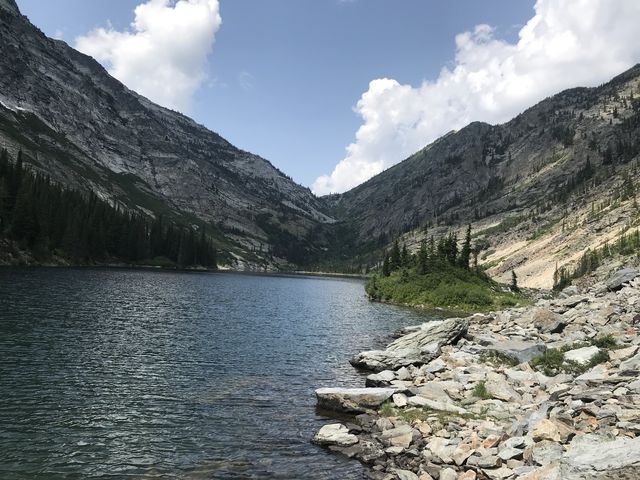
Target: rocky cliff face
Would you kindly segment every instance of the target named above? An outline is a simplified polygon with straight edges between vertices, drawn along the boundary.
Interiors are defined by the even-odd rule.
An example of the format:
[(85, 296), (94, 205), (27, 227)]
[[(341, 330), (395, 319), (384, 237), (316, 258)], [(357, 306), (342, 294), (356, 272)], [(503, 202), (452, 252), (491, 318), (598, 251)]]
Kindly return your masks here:
[(328, 197), (336, 217), (348, 220), (361, 245), (368, 242), (384, 248), (397, 235), (415, 249), (424, 236), (425, 225), (430, 234), (437, 235), (451, 229), (461, 229), (472, 222), (476, 240), (484, 247), (483, 260), (492, 268), (491, 273), (506, 280), (512, 268), (520, 269), (524, 283), (533, 286), (551, 286), (555, 264), (571, 263), (589, 247), (593, 248), (615, 238), (617, 234), (638, 224), (637, 210), (634, 206), (635, 186), (639, 180), (637, 167), (640, 151), (640, 66), (636, 66), (601, 87), (571, 89), (545, 100), (503, 125), (473, 123), (458, 132), (448, 134), (409, 158), (343, 195)]
[(95, 61), (71, 48), (63, 42), (49, 39), (21, 15), (13, 0), (0, 0), (0, 144), (13, 152), (21, 148), (30, 164), (52, 176), (56, 180), (75, 187), (94, 190), (103, 197), (152, 214), (163, 213), (215, 224), (227, 245), (239, 257), (257, 263), (278, 263), (281, 256), (296, 261), (315, 247), (308, 241), (309, 232), (319, 224), (332, 222), (332, 218), (323, 213), (322, 204), (309, 190), (298, 185), (264, 159), (235, 147), (221, 137), (181, 114), (158, 106), (130, 90), (113, 78)]

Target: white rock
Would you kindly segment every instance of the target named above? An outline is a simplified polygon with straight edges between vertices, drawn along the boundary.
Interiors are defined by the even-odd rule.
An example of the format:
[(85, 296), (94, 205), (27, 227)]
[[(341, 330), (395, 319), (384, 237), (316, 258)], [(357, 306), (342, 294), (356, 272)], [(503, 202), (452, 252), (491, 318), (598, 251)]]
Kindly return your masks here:
[(420, 396), (408, 397), (408, 404), (411, 406), (421, 407), (425, 407), (434, 410), (441, 411), (463, 415), (467, 414), (468, 411), (451, 403), (427, 399)]
[(385, 446), (396, 446), (404, 448), (408, 448), (413, 440), (414, 430), (410, 425), (402, 425), (395, 428), (383, 431), (379, 438)]
[(390, 383), (397, 378), (394, 371), (388, 370), (384, 370), (384, 371), (367, 376), (366, 383), (367, 386), (378, 386)]
[(394, 404), (397, 408), (402, 408), (407, 406), (407, 397), (406, 395), (402, 393), (397, 393), (399, 394), (395, 394), (392, 396), (392, 400)]
[(330, 424), (322, 427), (316, 434), (313, 439), (314, 442), (321, 445), (326, 445), (349, 446), (358, 443), (358, 436), (349, 433), (349, 429), (343, 424)]
[(617, 350), (613, 350), (609, 352), (610, 358), (613, 360), (618, 360), (623, 361), (628, 359), (635, 355), (638, 350), (639, 346), (633, 346)]
[(588, 364), (594, 356), (595, 357), (600, 351), (599, 347), (594, 346), (590, 346), (572, 350), (566, 352), (564, 356), (565, 360), (575, 362), (581, 365)]
[(620, 438), (612, 441), (595, 435), (586, 435), (581, 438), (577, 437), (571, 443), (571, 448), (561, 460), (561, 469), (563, 473), (563, 479), (570, 480), (581, 478), (587, 478), (600, 472), (614, 471), (627, 468), (630, 472), (640, 472), (640, 436), (633, 439), (627, 438)]
[(468, 327), (468, 320), (455, 318), (439, 321), (434, 321), (423, 324), (419, 329), (397, 339), (384, 350), (379, 350), (362, 352), (351, 359), (352, 365), (359, 367), (377, 371), (388, 369), (397, 369), (403, 366), (425, 364), (439, 356), (442, 346), (450, 344), (464, 334)]
[(503, 375), (495, 372), (488, 372), (485, 386), (491, 397), (508, 402), (517, 401), (520, 399), (520, 395), (514, 390)]

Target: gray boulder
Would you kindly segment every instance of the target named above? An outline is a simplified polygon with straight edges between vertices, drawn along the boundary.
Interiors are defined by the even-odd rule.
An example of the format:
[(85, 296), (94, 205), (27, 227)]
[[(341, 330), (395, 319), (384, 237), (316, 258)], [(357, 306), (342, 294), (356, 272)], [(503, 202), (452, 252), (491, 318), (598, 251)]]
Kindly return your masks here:
[(633, 357), (629, 358), (628, 360), (624, 361), (620, 364), (620, 372), (635, 373), (640, 372), (640, 354), (638, 354)]
[(397, 475), (398, 480), (419, 480), (419, 477), (414, 473), (410, 471), (406, 470), (396, 469), (395, 471), (396, 477)]
[(321, 388), (316, 391), (317, 403), (318, 407), (328, 410), (349, 413), (362, 413), (376, 409), (392, 396), (396, 391), (391, 388)]
[(488, 335), (475, 338), (475, 341), (481, 345), (485, 351), (507, 357), (519, 363), (528, 362), (538, 355), (542, 353), (546, 350), (545, 344), (537, 342), (512, 339), (508, 339), (500, 338)]
[(640, 275), (640, 271), (636, 269), (632, 268), (623, 268), (612, 275), (607, 282), (607, 288), (612, 291), (616, 291), (621, 289), (626, 283), (630, 282)]
[(350, 361), (353, 366), (374, 371), (380, 371), (389, 369), (395, 370), (405, 366), (426, 364), (440, 355), (441, 347), (453, 343), (467, 332), (468, 320), (456, 318), (425, 323), (420, 328), (397, 339), (384, 350), (365, 351), (354, 356)]
[(377, 387), (386, 386), (390, 384), (396, 377), (395, 371), (386, 370), (379, 373), (372, 374), (367, 377), (365, 383), (366, 387)]

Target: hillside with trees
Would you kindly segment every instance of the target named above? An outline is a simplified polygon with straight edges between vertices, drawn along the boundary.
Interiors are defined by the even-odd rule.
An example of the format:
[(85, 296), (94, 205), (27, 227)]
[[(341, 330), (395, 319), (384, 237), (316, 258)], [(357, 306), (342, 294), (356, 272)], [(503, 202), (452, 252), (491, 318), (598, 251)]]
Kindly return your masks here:
[(217, 252), (204, 227), (197, 229), (164, 220), (162, 216), (151, 218), (111, 204), (99, 198), (94, 194), (69, 189), (53, 182), (49, 178), (25, 168), (23, 163), (22, 152), (18, 153), (16, 161), (12, 162), (7, 151), (0, 152), (0, 237), (8, 246), (2, 255), (20, 257), (23, 252), (28, 252), (30, 261), (38, 263), (65, 263), (77, 265), (89, 265), (123, 263), (127, 264), (185, 268), (190, 267), (217, 269)]

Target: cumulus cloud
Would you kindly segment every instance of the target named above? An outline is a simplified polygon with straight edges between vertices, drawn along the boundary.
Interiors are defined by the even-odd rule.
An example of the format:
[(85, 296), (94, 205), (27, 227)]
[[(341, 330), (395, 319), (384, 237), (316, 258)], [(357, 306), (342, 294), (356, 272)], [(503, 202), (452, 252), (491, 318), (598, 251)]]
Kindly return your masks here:
[(221, 24), (218, 0), (150, 0), (135, 7), (135, 19), (128, 31), (117, 31), (110, 25), (105, 28), (98, 28), (76, 39), (76, 48), (103, 63), (111, 74), (133, 90), (164, 106), (185, 112), (189, 112), (193, 95), (206, 79), (205, 67), (213, 46), (215, 35)]
[(313, 191), (318, 194), (346, 191), (410, 155), (445, 133), (477, 120), (497, 123), (506, 121), (533, 104), (563, 89), (580, 85), (594, 86), (631, 67), (640, 60), (640, 42), (636, 41), (640, 19), (640, 3), (636, 0), (575, 0), (571, 1), (537, 0), (534, 15), (519, 32), (518, 42), (511, 43), (495, 38), (493, 28), (487, 25), (477, 25), (474, 30), (456, 35), (456, 55), (452, 68), (444, 67), (436, 81), (425, 81), (419, 86), (403, 85), (395, 80), (386, 78), (373, 80), (354, 108), (364, 122), (357, 131), (355, 141), (346, 148), (346, 156), (329, 175), (319, 177), (313, 184)]

